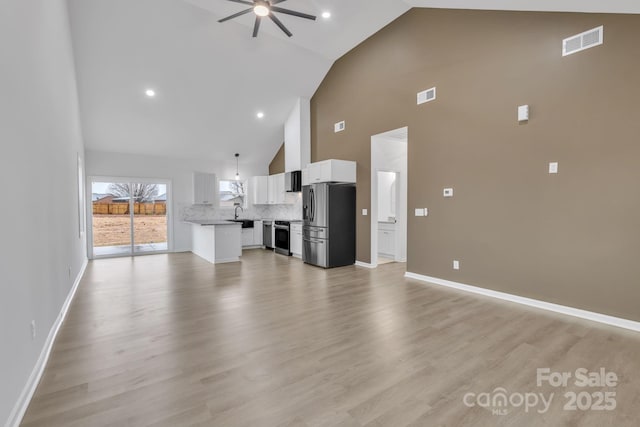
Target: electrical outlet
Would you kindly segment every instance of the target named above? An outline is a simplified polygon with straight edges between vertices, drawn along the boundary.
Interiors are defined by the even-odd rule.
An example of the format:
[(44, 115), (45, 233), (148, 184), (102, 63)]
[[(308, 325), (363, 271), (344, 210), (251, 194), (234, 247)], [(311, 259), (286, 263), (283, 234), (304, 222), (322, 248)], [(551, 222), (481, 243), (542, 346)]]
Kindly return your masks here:
[(558, 172), (558, 163), (556, 162), (552, 162), (550, 163), (549, 164), (549, 174), (557, 174)]
[(368, 210), (366, 209), (362, 209), (362, 214), (363, 216), (367, 216), (368, 214)]
[(36, 336), (36, 321), (34, 320), (32, 320), (30, 325), (31, 327), (31, 334), (32, 340), (35, 340)]
[(460, 268), (460, 264), (458, 260), (454, 260), (453, 263), (453, 269), (455, 270), (459, 270)]
[(453, 188), (445, 188), (443, 191), (443, 196), (446, 197), (453, 197)]

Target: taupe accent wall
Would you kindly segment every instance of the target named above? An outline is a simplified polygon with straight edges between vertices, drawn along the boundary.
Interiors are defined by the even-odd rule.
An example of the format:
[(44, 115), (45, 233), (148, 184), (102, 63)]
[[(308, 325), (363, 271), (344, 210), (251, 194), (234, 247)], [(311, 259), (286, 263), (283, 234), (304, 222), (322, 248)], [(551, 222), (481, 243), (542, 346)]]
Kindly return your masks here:
[(277, 174), (285, 172), (285, 147), (284, 142), (272, 160), (269, 166), (269, 175)]
[[(408, 217), (408, 271), (640, 321), (640, 94), (640, 16), (623, 15), (412, 9), (336, 62), (311, 100), (312, 128), (312, 161), (334, 158), (358, 161), (357, 231), (357, 260), (370, 261), (370, 217), (360, 215), (361, 209), (370, 207), (370, 136), (408, 125), (409, 214), (416, 208), (428, 207), (429, 217)], [(562, 58), (561, 39), (604, 24), (604, 45)], [(416, 92), (437, 86), (437, 101), (416, 106)], [(528, 124), (517, 123), (517, 106), (528, 103), (532, 112)], [(548, 162), (559, 161), (559, 175), (548, 175)], [(335, 134), (333, 124), (346, 119), (346, 131)], [(454, 187), (454, 198), (446, 199), (441, 195), (444, 187)], [(452, 260), (460, 260), (460, 271), (452, 270)]]

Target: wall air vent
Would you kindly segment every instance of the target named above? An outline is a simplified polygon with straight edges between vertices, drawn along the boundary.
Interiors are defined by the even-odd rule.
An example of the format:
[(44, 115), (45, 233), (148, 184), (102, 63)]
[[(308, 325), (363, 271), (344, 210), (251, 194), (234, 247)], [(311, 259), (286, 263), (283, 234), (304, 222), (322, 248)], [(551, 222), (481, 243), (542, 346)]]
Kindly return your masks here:
[(563, 40), (563, 56), (566, 56), (575, 53), (603, 44), (603, 26), (601, 26), (568, 38)]
[(436, 98), (436, 87), (433, 87), (433, 88), (420, 92), (417, 95), (417, 103), (418, 105), (435, 100)]

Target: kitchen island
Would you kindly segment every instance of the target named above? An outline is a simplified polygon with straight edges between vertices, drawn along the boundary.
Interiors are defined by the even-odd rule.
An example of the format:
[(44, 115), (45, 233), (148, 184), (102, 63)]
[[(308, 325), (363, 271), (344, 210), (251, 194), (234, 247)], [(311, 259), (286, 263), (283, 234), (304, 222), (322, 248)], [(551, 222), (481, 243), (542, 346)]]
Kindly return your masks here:
[(214, 264), (221, 263), (238, 262), (242, 253), (242, 249), (241, 245), (242, 239), (241, 223), (222, 220), (190, 220), (186, 222), (192, 225), (192, 252), (204, 259)]

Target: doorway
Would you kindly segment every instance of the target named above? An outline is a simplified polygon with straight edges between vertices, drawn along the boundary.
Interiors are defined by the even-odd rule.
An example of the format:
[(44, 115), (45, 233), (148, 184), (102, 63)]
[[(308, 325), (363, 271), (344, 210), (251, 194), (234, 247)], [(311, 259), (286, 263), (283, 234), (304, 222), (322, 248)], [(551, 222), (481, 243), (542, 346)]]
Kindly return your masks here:
[(371, 261), (372, 267), (391, 262), (406, 262), (407, 230), (407, 187), (408, 153), (408, 128), (404, 127), (380, 134), (372, 136), (371, 141)]
[(115, 179), (95, 177), (90, 179), (91, 198), (90, 207), (91, 218), (90, 235), (90, 252), (92, 258), (99, 258), (129, 256), (169, 252), (169, 238), (170, 182), (162, 180), (124, 179)]

